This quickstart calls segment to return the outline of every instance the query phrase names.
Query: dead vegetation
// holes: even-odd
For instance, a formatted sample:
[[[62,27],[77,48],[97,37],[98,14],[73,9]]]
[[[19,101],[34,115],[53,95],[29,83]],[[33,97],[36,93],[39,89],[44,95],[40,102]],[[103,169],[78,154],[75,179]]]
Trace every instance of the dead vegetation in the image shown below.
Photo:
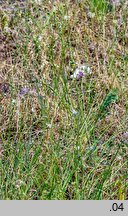
[[[107,9],[103,10],[101,6],[94,7],[86,1],[79,2],[69,0],[65,5],[65,1],[45,1],[42,3],[35,3],[34,1],[9,3],[8,1],[1,4],[0,15],[1,22],[0,39],[0,125],[0,155],[5,152],[4,158],[0,156],[4,164],[8,157],[9,151],[12,155],[9,163],[13,166],[14,155],[18,152],[19,169],[18,166],[19,178],[26,182],[22,176],[22,160],[32,161],[38,168],[31,168],[31,173],[38,173],[33,184],[30,177],[29,182],[31,189],[25,197],[22,193],[18,195],[14,193],[16,198],[32,198],[33,196],[39,199],[67,199],[79,199],[77,192],[78,190],[82,199],[127,199],[126,187],[127,183],[127,142],[128,120],[127,114],[128,110],[128,17],[127,11],[128,7],[126,0],[123,4],[115,5],[113,0]],[[88,64],[93,73],[84,79],[77,81],[71,80],[70,76],[80,64]],[[40,174],[41,164],[42,170],[46,169],[53,180],[49,180],[47,173]],[[42,179],[45,180],[44,189],[40,186]],[[79,176],[79,187],[75,189],[75,185]],[[7,198],[2,188],[1,197]],[[18,145],[16,150],[15,143],[22,143],[21,148]],[[114,172],[121,166],[121,175],[119,169],[115,175]],[[97,192],[99,186],[102,185],[101,192]],[[50,191],[52,187],[57,189],[52,193]],[[29,142],[32,144],[27,149],[26,145]],[[33,195],[32,189],[36,191],[36,195]],[[89,176],[86,184],[86,179],[85,174]],[[13,195],[8,195],[10,199],[14,198]],[[80,189],[82,184],[84,194]],[[77,162],[80,157],[81,165]],[[21,187],[21,192],[26,187]],[[3,177],[3,185],[6,178]],[[28,174],[27,168],[25,179]],[[90,190],[89,184],[93,185]],[[91,170],[94,170],[91,177]],[[74,108],[74,114],[71,112]],[[97,182],[93,179],[99,179]],[[65,163],[69,169],[66,168]]]

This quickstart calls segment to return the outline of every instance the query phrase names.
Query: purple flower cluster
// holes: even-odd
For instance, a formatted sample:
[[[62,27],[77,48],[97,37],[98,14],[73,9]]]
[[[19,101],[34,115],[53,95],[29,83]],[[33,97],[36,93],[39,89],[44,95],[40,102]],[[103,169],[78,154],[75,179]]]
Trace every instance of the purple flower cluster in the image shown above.
[[[80,78],[84,77],[84,72],[80,71],[79,72],[77,75],[77,80],[82,79]]]
[[[89,67],[86,65],[81,65],[77,68],[76,68],[74,72],[70,77],[72,79],[80,80],[81,79],[87,74],[91,74],[92,72],[90,68],[91,67]]]
[[[20,89],[20,95],[24,95],[28,93],[29,91],[29,89],[24,87]]]

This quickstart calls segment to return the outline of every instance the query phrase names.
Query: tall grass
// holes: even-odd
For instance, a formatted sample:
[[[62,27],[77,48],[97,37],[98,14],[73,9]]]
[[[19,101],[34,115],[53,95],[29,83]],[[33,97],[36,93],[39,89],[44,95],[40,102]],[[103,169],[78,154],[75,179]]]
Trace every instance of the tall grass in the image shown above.
[[[13,10],[12,5],[9,1],[2,4],[1,17],[1,31],[0,36],[4,49],[0,48],[1,56],[2,60],[1,64],[0,81],[0,169],[1,173],[0,178],[0,199],[50,199],[75,199],[79,200],[88,199],[93,199],[97,200],[106,199],[127,199],[127,192],[128,180],[127,169],[128,161],[127,157],[128,137],[128,121],[127,114],[128,110],[127,77],[128,73],[127,66],[128,47],[127,28],[127,1],[120,6],[115,7],[107,1],[45,1],[43,0],[39,2],[31,1],[20,3],[16,2]],[[76,68],[79,68],[81,64],[89,67],[93,72],[86,75],[79,80],[71,78]]]

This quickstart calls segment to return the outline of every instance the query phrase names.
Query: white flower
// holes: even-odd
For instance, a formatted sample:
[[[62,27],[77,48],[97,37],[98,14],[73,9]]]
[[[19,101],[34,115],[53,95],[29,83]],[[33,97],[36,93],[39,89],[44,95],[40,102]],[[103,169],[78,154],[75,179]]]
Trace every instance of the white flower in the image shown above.
[[[74,74],[69,77],[73,79],[74,77],[74,79],[78,79],[83,76],[84,76],[84,73],[83,72],[79,70],[79,68],[77,68],[76,70],[75,68]]]
[[[120,156],[117,157],[118,160],[122,160],[122,157]]]
[[[87,14],[89,18],[94,18],[95,17],[95,13],[89,12],[87,13],[89,14]]]
[[[16,102],[16,100],[14,99],[12,99],[12,104],[15,104]]]
[[[36,5],[37,4],[39,4],[43,1],[41,0],[35,0]]]
[[[80,146],[77,146],[77,150],[80,150]]]
[[[92,72],[91,68],[89,66],[85,65],[81,65],[80,68],[80,70],[84,70],[83,71],[88,73],[89,74],[93,73]]]
[[[34,114],[35,110],[34,107],[33,106],[31,110]]]
[[[64,20],[68,20],[70,17],[65,15],[64,18]]]
[[[46,126],[51,129],[52,128],[52,124],[46,123]]]
[[[111,0],[111,4],[115,7],[119,6],[122,2],[122,0]]]
[[[74,109],[72,109],[72,111],[73,115],[77,115],[78,112]]]
[[[89,66],[85,65],[81,65],[77,68],[76,68],[73,74],[73,75],[70,76],[71,79],[77,79],[78,80],[85,76],[87,74],[91,74],[92,72],[92,71]]]
[[[19,187],[25,183],[21,180],[17,180],[15,186],[17,188],[21,188]]]
[[[96,150],[95,149],[95,147],[94,146],[90,146],[89,150],[90,149],[92,151]]]
[[[42,41],[43,37],[40,35],[38,38],[39,41]]]

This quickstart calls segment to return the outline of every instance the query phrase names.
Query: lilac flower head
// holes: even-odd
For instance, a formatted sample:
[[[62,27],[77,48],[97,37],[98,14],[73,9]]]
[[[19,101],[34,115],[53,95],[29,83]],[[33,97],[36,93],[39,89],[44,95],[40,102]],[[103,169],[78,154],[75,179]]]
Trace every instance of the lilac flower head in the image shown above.
[[[28,93],[29,91],[29,89],[24,87],[20,89],[20,95],[24,95]]]
[[[79,79],[83,77],[84,75],[85,74],[81,71],[79,71],[78,78]]]
[[[123,140],[128,143],[128,132],[124,132],[123,135]]]
[[[70,76],[71,79],[74,79],[79,80],[83,78],[86,74],[91,74],[92,72],[90,68],[91,67],[89,67],[86,65],[81,65],[77,68],[76,68],[73,74],[73,75]]]

